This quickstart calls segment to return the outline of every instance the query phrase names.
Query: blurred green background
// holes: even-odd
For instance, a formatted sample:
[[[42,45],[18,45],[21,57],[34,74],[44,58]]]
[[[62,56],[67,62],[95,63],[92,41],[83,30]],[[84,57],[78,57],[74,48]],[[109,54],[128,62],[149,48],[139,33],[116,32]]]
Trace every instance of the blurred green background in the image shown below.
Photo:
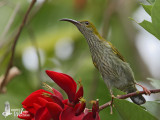
[[[98,98],[100,105],[110,100],[110,95],[98,71],[94,68],[87,43],[76,27],[69,23],[65,22],[60,22],[59,19],[65,18],[69,18],[77,20],[88,20],[92,22],[103,36],[105,38],[113,43],[113,44],[120,52],[130,64],[135,74],[136,80],[150,88],[154,88],[146,79],[147,77],[159,79],[160,78],[157,74],[153,74],[149,66],[143,59],[136,45],[137,35],[140,31],[128,17],[131,17],[138,13],[137,10],[139,9],[141,1],[128,0],[45,0],[47,1],[37,0],[37,2],[32,10],[26,25],[18,41],[14,61],[14,65],[20,70],[20,74],[13,78],[6,86],[5,93],[1,94],[0,95],[0,120],[5,119],[1,114],[4,112],[5,102],[9,101],[11,109],[21,109],[21,102],[32,92],[38,89],[42,88],[41,81],[46,82],[51,86],[63,92],[45,73],[45,70],[52,70],[65,73],[73,77],[75,81],[81,80],[84,87],[84,96],[87,100],[88,107],[90,107],[89,101]],[[13,43],[13,39],[31,0],[0,0],[0,76],[4,75],[9,61],[11,47]],[[120,119],[120,116],[116,113],[113,115],[109,115],[110,107],[100,112],[100,116],[102,120],[107,119]],[[6,118],[6,120],[16,119],[18,118],[11,115]],[[158,96],[153,95],[149,99],[158,99]],[[145,46],[140,46],[144,49]]]

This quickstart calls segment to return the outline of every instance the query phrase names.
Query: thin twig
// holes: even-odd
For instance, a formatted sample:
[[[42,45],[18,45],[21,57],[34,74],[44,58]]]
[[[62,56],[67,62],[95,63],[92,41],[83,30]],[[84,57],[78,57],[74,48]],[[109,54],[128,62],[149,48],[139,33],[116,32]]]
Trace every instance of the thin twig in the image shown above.
[[[13,12],[13,13],[9,19],[9,20],[1,36],[1,41],[5,42],[3,41],[5,41],[4,38],[8,32],[13,23],[14,19],[15,21],[15,15],[16,17],[18,10],[19,12],[20,6],[20,4],[18,3],[15,8]],[[1,47],[3,45],[1,42]]]
[[[9,20],[6,26],[5,27],[5,28],[1,36],[0,41],[0,48],[4,47],[4,45],[5,43],[7,47],[8,41],[6,37],[6,36],[14,21],[18,11],[19,11],[20,7],[20,4],[18,3],[15,8],[10,18],[9,19]],[[9,54],[11,50],[10,49],[12,48],[8,47],[10,48],[8,49],[4,52],[4,54],[0,59],[0,66],[1,64]]]
[[[4,93],[6,92],[6,87],[5,86],[15,77],[21,73],[19,69],[17,67],[13,66],[14,67],[10,68],[8,75],[6,79],[5,85],[3,87],[1,92]],[[2,81],[4,78],[3,74],[1,77],[0,75],[0,86],[2,82]]]
[[[6,80],[6,79],[8,75],[9,71],[12,66],[15,52],[16,44],[20,35],[25,24],[29,14],[34,5],[36,1],[37,0],[32,0],[32,1],[24,17],[22,22],[16,35],[14,39],[13,46],[12,47],[12,51],[8,66],[7,65],[7,69],[5,75],[5,76],[0,87],[0,92],[5,84]]]
[[[146,94],[145,91],[138,91],[140,92],[135,92],[124,95],[117,96],[116,98],[120,99],[124,99],[134,96],[139,95]],[[110,106],[111,101],[108,102],[104,104],[99,107],[99,111],[100,111],[109,106]],[[152,90],[148,90],[152,93],[159,93],[160,91],[160,89],[154,89]]]
[[[27,22],[26,23],[27,27],[30,21],[40,10],[45,4],[47,1],[48,3],[48,0],[44,0],[44,1],[40,3],[37,5],[36,4],[36,9],[34,9],[34,10],[30,16],[29,15]]]
[[[25,24],[27,25],[25,26],[28,26],[31,20],[43,6],[48,0],[44,0],[44,1],[36,6],[36,10],[35,8],[34,11],[33,10],[31,15],[27,17],[27,20]],[[18,28],[17,26],[13,31],[15,31],[9,35],[8,36],[10,37],[6,38],[5,39],[4,43],[3,40],[0,44],[0,48],[1,50],[3,46],[4,48],[4,44],[7,46],[9,44],[13,41],[12,37],[13,38],[12,36],[16,34],[19,29]],[[22,11],[18,11],[20,15],[23,15]],[[13,5],[9,5],[12,7],[13,7]],[[1,38],[2,40],[2,37]]]
[[[0,66],[2,66],[2,62],[4,62],[4,61],[10,54],[11,48],[9,47],[0,58]]]

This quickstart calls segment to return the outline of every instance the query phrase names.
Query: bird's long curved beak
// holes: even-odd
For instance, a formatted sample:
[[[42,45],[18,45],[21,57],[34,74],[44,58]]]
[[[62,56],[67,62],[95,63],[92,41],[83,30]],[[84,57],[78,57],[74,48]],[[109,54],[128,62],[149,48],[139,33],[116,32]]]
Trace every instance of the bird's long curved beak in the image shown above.
[[[60,19],[60,21],[67,21],[73,23],[74,25],[78,25],[82,24],[78,21],[71,19],[63,18],[65,19]]]

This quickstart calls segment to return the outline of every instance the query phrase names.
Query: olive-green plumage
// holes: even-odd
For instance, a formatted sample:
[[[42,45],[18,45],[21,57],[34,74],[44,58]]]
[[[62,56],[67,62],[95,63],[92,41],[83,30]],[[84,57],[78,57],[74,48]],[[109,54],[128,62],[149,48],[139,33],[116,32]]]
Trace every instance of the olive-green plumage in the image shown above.
[[[107,86],[110,91],[112,91],[112,87],[114,87],[123,91],[129,93],[137,91],[135,84],[136,84],[132,70],[129,65],[124,59],[117,49],[113,47],[113,46],[110,42],[103,39],[97,31],[94,25],[88,21],[77,21],[70,19],[61,19],[61,21],[67,21],[73,23],[85,37],[89,46],[93,62],[93,63],[97,69],[98,69],[101,74],[103,79]],[[138,96],[131,97],[132,101],[135,103],[140,105],[141,104],[145,103],[145,100],[143,96],[141,95],[136,95]]]

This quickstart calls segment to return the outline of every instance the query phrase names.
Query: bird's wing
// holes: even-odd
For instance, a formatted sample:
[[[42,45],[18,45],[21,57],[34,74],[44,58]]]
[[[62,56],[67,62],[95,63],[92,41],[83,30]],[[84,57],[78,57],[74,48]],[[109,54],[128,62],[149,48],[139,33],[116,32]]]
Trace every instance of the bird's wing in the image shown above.
[[[125,59],[124,58],[119,52],[111,43],[107,41],[111,47],[113,51],[121,60],[125,62]]]

